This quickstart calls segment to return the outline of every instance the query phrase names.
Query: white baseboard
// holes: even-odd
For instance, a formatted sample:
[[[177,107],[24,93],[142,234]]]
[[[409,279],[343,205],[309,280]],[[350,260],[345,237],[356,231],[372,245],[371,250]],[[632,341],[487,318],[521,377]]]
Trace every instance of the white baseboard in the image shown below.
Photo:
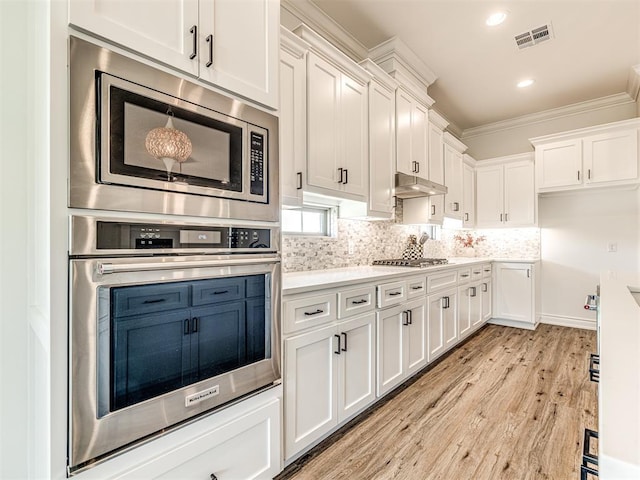
[[[490,324],[493,324],[503,326],[519,328],[531,330],[536,330],[537,324],[533,324],[526,322],[522,322],[511,320],[497,318],[493,318],[487,322]]]
[[[584,329],[592,330],[596,330],[596,319],[588,319],[576,317],[568,317],[564,316],[554,315],[544,314],[546,315],[540,315],[540,323],[561,326]]]

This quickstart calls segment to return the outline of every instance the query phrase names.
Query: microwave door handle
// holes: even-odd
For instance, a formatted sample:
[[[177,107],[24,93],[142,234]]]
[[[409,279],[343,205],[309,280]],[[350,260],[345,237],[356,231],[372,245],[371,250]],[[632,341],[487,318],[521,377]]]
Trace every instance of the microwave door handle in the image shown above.
[[[170,270],[178,270],[192,268],[199,268],[244,265],[272,264],[281,262],[279,257],[263,259],[250,258],[203,261],[181,261],[169,262],[147,263],[132,263],[114,264],[107,262],[97,262],[97,269],[98,274],[103,275],[114,273],[147,271]]]

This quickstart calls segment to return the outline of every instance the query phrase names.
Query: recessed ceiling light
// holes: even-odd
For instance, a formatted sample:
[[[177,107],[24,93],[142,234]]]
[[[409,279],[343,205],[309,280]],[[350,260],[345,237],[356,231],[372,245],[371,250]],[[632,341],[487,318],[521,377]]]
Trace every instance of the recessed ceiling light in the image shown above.
[[[496,12],[489,16],[486,21],[486,25],[491,26],[496,26],[504,22],[507,16],[507,12]]]
[[[517,87],[520,88],[525,88],[531,86],[534,82],[534,80],[532,79],[525,79],[517,83]]]

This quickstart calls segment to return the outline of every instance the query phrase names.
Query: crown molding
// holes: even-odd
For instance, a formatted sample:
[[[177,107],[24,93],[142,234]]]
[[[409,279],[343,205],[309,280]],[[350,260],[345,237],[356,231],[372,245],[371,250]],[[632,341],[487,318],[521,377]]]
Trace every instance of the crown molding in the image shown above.
[[[433,71],[398,37],[393,37],[369,50],[369,57],[379,64],[386,63],[394,70],[400,66],[405,69],[408,74],[414,77],[417,82],[423,84],[425,88],[434,83],[437,77]]]
[[[461,153],[465,152],[467,150],[467,146],[452,134],[449,132],[444,132],[443,136],[443,140],[445,144],[449,145],[457,151]]]
[[[316,32],[303,23],[294,29],[293,33],[299,36],[310,45],[310,49],[317,54],[333,64],[353,79],[365,85],[370,81],[373,76],[340,50]]]
[[[478,163],[477,160],[468,154],[464,153],[466,154],[463,154],[463,162],[468,165],[475,168],[476,167]]]
[[[514,154],[503,156],[490,158],[484,160],[480,160],[476,162],[477,167],[491,166],[501,164],[523,161],[525,161],[533,163],[535,157],[534,152],[527,152],[525,153]]]
[[[396,90],[398,86],[398,82],[389,75],[379,66],[369,58],[367,58],[362,61],[358,64],[367,71],[372,74],[374,79],[379,83],[388,89],[392,91]]]
[[[640,90],[640,64],[635,66],[631,67],[628,78],[627,87],[626,93],[635,101],[637,101],[639,96]]]
[[[303,58],[306,52],[309,48],[309,46],[306,42],[283,26],[280,26],[280,42],[281,48],[289,53],[293,56],[297,58]]]
[[[545,122],[556,119],[611,107],[636,102],[627,92],[621,93],[569,105],[509,119],[463,130],[461,137],[463,139],[489,134],[520,127],[527,125]]]
[[[429,112],[429,121],[433,124],[435,125],[442,130],[444,130],[449,124],[448,120],[436,111],[434,109],[430,109]]]
[[[622,130],[630,128],[640,128],[640,117],[614,122],[557,133],[532,138],[528,139],[530,143],[535,146],[557,140],[568,140],[582,137],[593,134],[607,133],[613,131]]]
[[[335,46],[352,59],[358,62],[368,57],[368,51],[366,47],[341,26],[309,0],[280,0],[281,7],[287,11],[317,32]]]

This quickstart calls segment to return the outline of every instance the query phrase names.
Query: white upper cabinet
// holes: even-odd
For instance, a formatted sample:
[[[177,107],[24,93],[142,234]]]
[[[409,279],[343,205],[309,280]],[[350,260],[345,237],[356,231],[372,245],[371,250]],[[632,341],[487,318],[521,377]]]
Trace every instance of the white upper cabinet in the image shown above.
[[[536,151],[536,180],[538,192],[542,193],[580,188],[634,184],[639,182],[638,129],[640,123],[638,119],[614,123],[531,139]]]
[[[395,136],[396,132],[395,127],[395,91],[398,84],[371,60],[367,59],[359,64],[374,76],[369,85],[369,191],[368,216],[373,216],[379,218],[391,218],[393,214],[394,202],[393,197],[396,149]]]
[[[70,0],[69,11],[69,24],[139,53],[161,63],[198,77],[219,87],[274,109],[278,103],[278,72],[279,2],[274,0],[168,0],[156,7],[146,2],[118,2],[110,0]]]
[[[279,114],[280,156],[280,172],[282,199],[283,205],[292,206],[301,206],[303,202],[303,192],[306,174],[306,45],[301,39],[282,27],[281,32]]]
[[[417,100],[407,91],[400,86],[396,91],[396,143],[397,147],[396,166],[397,172],[413,175],[429,180],[428,162],[429,146],[428,128],[428,108]]]
[[[474,167],[475,161],[469,156],[465,154],[464,156],[463,171],[463,227],[468,228],[472,228],[475,224],[475,171]]]
[[[536,195],[534,185],[534,168],[530,153],[488,161],[484,161],[476,169],[476,226],[480,228],[501,227],[519,227],[534,226],[536,222]]]
[[[467,147],[449,133],[445,132],[443,137],[444,143],[444,162],[445,170],[444,172],[445,184],[448,190],[445,196],[445,204],[444,208],[445,216],[458,219],[462,219],[463,215],[462,208],[463,198],[463,153]]]
[[[294,32],[309,43],[311,48],[307,56],[307,185],[316,188],[316,193],[335,195],[356,200],[366,200],[368,195],[368,111],[367,84],[372,76],[304,25],[300,25]]]
[[[430,109],[429,113],[428,134],[429,156],[429,179],[434,182],[440,184],[445,184],[444,171],[444,139],[443,141],[444,130],[449,123],[445,119],[434,111]]]

